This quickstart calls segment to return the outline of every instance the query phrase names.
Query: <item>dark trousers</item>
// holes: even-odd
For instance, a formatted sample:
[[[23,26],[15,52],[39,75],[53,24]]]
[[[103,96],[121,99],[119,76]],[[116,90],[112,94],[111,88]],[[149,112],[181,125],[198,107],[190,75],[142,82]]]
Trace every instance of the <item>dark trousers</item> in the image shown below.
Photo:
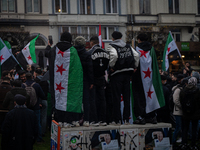
[[[182,142],[183,144],[187,143],[187,139],[189,128],[190,121],[192,124],[192,133],[191,146],[194,146],[196,142],[196,138],[197,134],[196,135],[197,130],[198,120],[189,120],[183,119],[183,123],[184,129],[183,127]]]
[[[55,112],[54,117],[56,122],[64,122],[71,123],[73,121],[78,121],[79,119],[79,113],[70,112],[57,110],[55,108]]]
[[[111,86],[112,90],[113,98],[113,122],[114,120],[117,124],[121,119],[122,121],[121,116],[120,106],[121,100],[121,93],[123,96],[124,103],[123,116],[123,120],[128,122],[129,121],[130,111],[130,73],[128,72],[121,72],[123,73],[118,73],[110,77]]]
[[[90,121],[90,88],[89,90],[90,86],[89,82],[85,81],[83,81],[83,102],[84,116],[84,121]]]
[[[96,97],[95,90],[96,92],[96,87],[95,84],[91,90],[90,88],[90,97],[89,95],[90,103],[90,122],[98,122],[97,114],[96,103],[95,99]]]
[[[113,119],[112,115],[113,117],[113,100],[112,95],[111,84],[110,83],[106,83],[105,95],[106,99],[106,122],[108,123],[112,122],[112,117]]]
[[[98,121],[101,121],[106,122],[106,106],[105,91],[105,79],[103,75],[102,77],[94,78],[95,92],[95,98],[97,114]]]

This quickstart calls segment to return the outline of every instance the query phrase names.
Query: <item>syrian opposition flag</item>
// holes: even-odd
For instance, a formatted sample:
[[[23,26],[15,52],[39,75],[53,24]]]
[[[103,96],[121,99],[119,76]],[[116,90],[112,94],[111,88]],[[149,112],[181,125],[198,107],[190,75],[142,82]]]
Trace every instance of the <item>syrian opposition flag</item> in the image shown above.
[[[174,60],[181,58],[181,55],[177,46],[172,36],[171,31],[170,31],[168,36],[164,51],[163,56],[162,70],[165,71],[167,71],[169,68],[169,63],[173,61]]]
[[[35,48],[35,42],[39,36],[39,35],[38,33],[37,37],[36,37],[27,44],[17,56],[17,59],[23,68],[26,69],[28,64],[33,65],[31,64],[36,63],[36,59]]]
[[[83,72],[81,63],[76,49],[73,47],[63,52],[58,49],[58,47],[56,47],[56,53],[54,67],[54,81],[55,101],[55,108],[62,111],[81,113],[82,108],[83,88]]]
[[[145,51],[141,49],[138,47],[136,47],[136,51],[139,53],[140,57],[140,70],[141,79],[140,81],[143,83],[139,83],[137,84],[142,84],[143,88],[143,92],[142,92],[139,94],[144,94],[144,96],[146,100],[146,113],[149,113],[165,105],[165,101],[164,98],[162,85],[158,67],[156,55],[153,46],[152,49],[149,51]],[[139,82],[139,79],[137,79],[138,80]]]
[[[105,48],[104,44],[102,40],[101,33],[101,25],[99,25],[99,34],[98,39],[99,37],[99,44],[101,48],[102,46],[103,50]]]
[[[15,58],[9,50],[1,38],[0,39],[0,78],[1,76],[1,72],[5,70],[10,70],[12,69],[18,64],[16,60],[15,59]]]
[[[130,112],[129,123],[132,124],[133,124],[133,123],[136,119],[135,115],[134,114],[134,108],[133,110],[134,106],[134,101],[132,89],[132,80],[130,83]],[[121,107],[120,111],[121,109],[121,118],[123,118],[124,103],[123,99],[123,95],[121,95],[121,105],[120,103]]]
[[[4,42],[10,52],[12,53],[12,51],[10,43],[8,41],[4,40]]]

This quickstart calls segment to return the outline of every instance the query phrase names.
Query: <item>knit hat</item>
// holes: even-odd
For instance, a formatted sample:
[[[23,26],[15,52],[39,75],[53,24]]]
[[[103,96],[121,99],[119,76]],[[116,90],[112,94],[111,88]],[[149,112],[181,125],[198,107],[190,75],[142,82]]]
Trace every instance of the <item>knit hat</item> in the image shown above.
[[[75,46],[85,46],[86,44],[86,40],[83,36],[79,36],[75,38]]]
[[[188,84],[191,84],[195,86],[197,85],[197,79],[195,77],[191,77],[188,81]]]
[[[195,72],[192,73],[192,77],[195,77],[198,81],[199,79],[199,73],[195,71]]]
[[[72,36],[69,32],[65,31],[66,32],[63,32],[61,36],[60,41],[67,41],[71,43],[72,41]]]
[[[14,101],[19,105],[24,105],[26,101],[26,97],[20,94],[16,94],[14,98]]]
[[[115,31],[112,33],[112,37],[115,39],[120,39],[122,37],[122,33],[117,31]]]

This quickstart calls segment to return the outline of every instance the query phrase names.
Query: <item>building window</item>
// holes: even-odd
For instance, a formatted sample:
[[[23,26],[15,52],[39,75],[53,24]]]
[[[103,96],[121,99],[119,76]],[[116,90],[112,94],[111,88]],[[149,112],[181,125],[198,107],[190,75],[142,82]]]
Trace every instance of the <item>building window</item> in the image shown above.
[[[139,2],[140,14],[150,14],[150,0],[140,0]]]
[[[80,34],[81,36],[85,37],[85,38],[88,42],[92,36],[97,35],[97,28],[92,26],[88,27],[81,27]]]
[[[176,42],[180,42],[180,39],[181,35],[180,37],[181,33],[179,32],[172,32],[172,35],[174,39]]]
[[[79,0],[79,8],[80,12],[79,10],[80,14],[93,14],[92,9],[93,11],[92,6],[92,0]]]
[[[118,0],[106,0],[106,13],[118,13]]]
[[[58,13],[67,13],[68,12],[68,8],[67,10],[68,6],[67,8],[68,4],[67,6],[68,3],[68,0],[55,0],[55,12]]]
[[[101,30],[102,35],[101,35],[103,40],[112,40],[112,38],[111,34],[115,31],[116,31],[117,28],[115,27],[102,27]]]
[[[168,0],[169,6],[169,13],[174,14],[172,13],[178,14],[179,12],[179,0]]]
[[[26,6],[28,14],[30,12],[39,12],[40,8],[40,0],[26,0]]]
[[[78,36],[83,36],[88,42],[89,40],[92,36],[97,35],[97,27],[93,26],[81,26],[79,31],[78,33],[78,28],[76,27],[62,27],[62,30],[63,32],[66,31],[70,32],[72,36],[73,40]]]
[[[15,0],[2,0],[1,3],[1,8],[2,12],[15,12]]]
[[[72,27],[62,27],[61,29],[61,33],[67,31],[70,33],[71,33],[73,41],[78,35],[78,28],[76,27],[70,26]]]
[[[198,5],[197,3],[198,9],[198,14],[200,14],[200,0],[197,1]]]

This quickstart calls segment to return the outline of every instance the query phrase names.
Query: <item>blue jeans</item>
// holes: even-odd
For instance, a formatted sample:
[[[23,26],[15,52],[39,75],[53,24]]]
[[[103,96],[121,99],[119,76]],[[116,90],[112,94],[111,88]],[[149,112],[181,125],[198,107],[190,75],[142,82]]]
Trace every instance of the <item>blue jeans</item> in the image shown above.
[[[42,141],[41,127],[40,120],[40,110],[34,110],[35,113],[37,118],[38,126],[38,135],[37,140],[38,142]]]
[[[175,144],[176,142],[177,137],[179,132],[181,131],[182,127],[182,116],[175,115],[176,123],[175,131],[174,131],[172,139],[172,144]]]
[[[41,119],[41,131],[42,135],[44,135],[46,131],[47,117],[47,107],[48,109],[47,104],[47,100],[42,100],[42,106],[40,115]]]

